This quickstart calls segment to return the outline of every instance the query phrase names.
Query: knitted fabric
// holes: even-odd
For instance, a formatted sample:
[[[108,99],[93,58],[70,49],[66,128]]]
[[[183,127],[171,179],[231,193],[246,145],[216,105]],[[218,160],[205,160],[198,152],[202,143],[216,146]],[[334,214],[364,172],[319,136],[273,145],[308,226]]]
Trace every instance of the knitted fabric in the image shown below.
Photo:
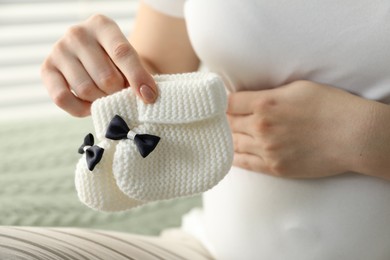
[[[85,155],[80,159],[76,166],[75,183],[79,199],[86,205],[94,209],[102,211],[119,211],[124,210],[143,204],[142,202],[130,198],[121,192],[117,186],[112,171],[112,164],[115,147],[112,141],[104,140],[98,143],[98,146],[106,150],[102,159],[95,168],[92,173],[88,169],[86,163]]]
[[[117,186],[132,202],[125,203],[121,208],[137,205],[141,202],[169,199],[197,194],[205,191],[216,185],[226,174],[230,168],[233,156],[233,150],[231,134],[225,114],[226,108],[226,93],[222,81],[217,75],[209,73],[190,73],[186,74],[166,75],[154,76],[159,90],[159,97],[154,104],[145,104],[133,92],[131,87],[109,96],[96,100],[92,106],[92,116],[96,132],[98,143],[103,140],[109,121],[116,115],[121,116],[125,121],[131,130],[139,134],[149,134],[161,137],[160,142],[152,153],[146,158],[142,158],[132,140],[127,139],[116,141],[108,141],[116,149],[105,149],[102,161],[113,152],[112,175],[104,162],[99,163],[94,171],[84,175],[83,185],[92,188],[96,185],[90,182],[100,173],[99,168],[104,168],[103,172],[113,177]],[[93,199],[104,200],[105,195],[95,194],[100,190],[95,187],[94,192],[88,193],[89,198],[84,197],[84,201],[88,201],[91,206]],[[78,191],[87,190],[79,185]],[[110,187],[114,189],[111,178]],[[82,162],[84,170],[86,165]]]

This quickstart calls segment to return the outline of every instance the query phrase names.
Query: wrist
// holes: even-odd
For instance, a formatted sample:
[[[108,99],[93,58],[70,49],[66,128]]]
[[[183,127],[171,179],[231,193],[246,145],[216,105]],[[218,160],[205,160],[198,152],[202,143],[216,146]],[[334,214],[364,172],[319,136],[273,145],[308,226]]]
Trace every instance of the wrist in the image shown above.
[[[340,116],[334,122],[333,128],[337,129],[334,137],[336,141],[333,145],[334,155],[335,162],[339,165],[340,173],[350,171],[367,174],[367,162],[368,158],[367,153],[368,147],[373,137],[370,134],[375,127],[374,125],[376,121],[375,116],[375,102],[368,100],[362,98],[346,92],[343,93],[346,95],[340,95],[340,99],[337,103],[342,105],[338,112]]]
[[[355,172],[363,174],[367,174],[368,152],[370,144],[370,140],[372,139],[371,133],[373,129],[375,129],[374,125],[375,119],[374,105],[373,102],[367,100],[361,99],[359,107],[355,110],[353,122],[350,129],[351,137],[350,146],[352,151],[349,158],[349,170]]]
[[[361,138],[359,141],[360,151],[357,158],[355,158],[354,171],[364,174],[381,178],[390,179],[390,106],[377,102],[371,101],[367,101],[367,109],[361,120],[362,121],[361,125],[362,131]]]

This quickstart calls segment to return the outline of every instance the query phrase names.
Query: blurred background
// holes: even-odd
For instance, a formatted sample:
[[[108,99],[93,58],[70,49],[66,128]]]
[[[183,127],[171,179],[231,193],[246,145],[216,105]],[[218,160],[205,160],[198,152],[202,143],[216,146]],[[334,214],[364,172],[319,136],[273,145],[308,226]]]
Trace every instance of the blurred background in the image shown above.
[[[70,116],[55,106],[49,98],[40,80],[40,65],[50,50],[52,45],[62,36],[68,27],[87,18],[92,14],[101,13],[114,19],[126,35],[130,34],[138,4],[138,0],[0,0],[0,225],[55,226],[70,226],[116,230],[144,234],[158,234],[163,228],[179,226],[182,215],[193,207],[202,205],[199,196],[189,198],[153,203],[125,212],[107,214],[95,211],[86,207],[79,202],[74,186],[74,171],[79,155],[77,151],[86,133],[94,131],[90,118],[78,119]]]
[[[71,25],[84,20],[95,13],[102,13],[116,20],[125,34],[129,34],[132,27],[135,13],[137,9],[138,1],[134,0],[0,0],[0,105],[1,109],[0,119],[6,119],[24,116],[44,116],[62,111],[52,105],[45,90],[42,86],[40,78],[40,65],[50,50],[52,45],[60,38]]]

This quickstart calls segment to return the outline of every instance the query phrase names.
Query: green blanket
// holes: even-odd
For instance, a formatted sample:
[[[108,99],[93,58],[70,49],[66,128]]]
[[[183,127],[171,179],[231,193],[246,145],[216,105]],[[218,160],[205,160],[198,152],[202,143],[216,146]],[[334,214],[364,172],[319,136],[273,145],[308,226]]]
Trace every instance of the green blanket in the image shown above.
[[[50,118],[35,120],[22,120],[7,122],[0,122],[0,225],[56,226],[68,226],[94,228],[125,231],[141,234],[158,234],[162,229],[180,225],[181,216],[192,208],[201,205],[201,196],[153,203],[126,212],[114,213],[104,213],[95,211],[85,206],[79,202],[74,186],[74,171],[77,160],[81,156],[76,152],[86,133],[94,131],[90,119],[79,119],[63,116],[56,118]]]

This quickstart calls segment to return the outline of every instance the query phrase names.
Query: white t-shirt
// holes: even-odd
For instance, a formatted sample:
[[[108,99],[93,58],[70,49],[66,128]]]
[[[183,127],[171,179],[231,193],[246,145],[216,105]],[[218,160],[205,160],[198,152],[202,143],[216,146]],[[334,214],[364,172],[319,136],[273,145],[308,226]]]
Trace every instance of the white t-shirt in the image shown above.
[[[296,80],[304,79],[331,85],[370,99],[390,104],[390,2],[386,0],[342,0],[338,1],[302,0],[293,1],[281,0],[272,1],[258,0],[144,0],[155,9],[173,16],[184,17],[193,48],[204,64],[211,70],[220,74],[231,91],[258,90],[277,87]],[[390,182],[371,177],[350,173],[338,176],[313,180],[293,180],[274,177],[233,167],[227,177],[213,189],[204,195],[204,211],[200,214],[195,214],[199,219],[186,222],[191,223],[197,222],[202,226],[193,231],[219,259],[331,260],[390,260]]]

